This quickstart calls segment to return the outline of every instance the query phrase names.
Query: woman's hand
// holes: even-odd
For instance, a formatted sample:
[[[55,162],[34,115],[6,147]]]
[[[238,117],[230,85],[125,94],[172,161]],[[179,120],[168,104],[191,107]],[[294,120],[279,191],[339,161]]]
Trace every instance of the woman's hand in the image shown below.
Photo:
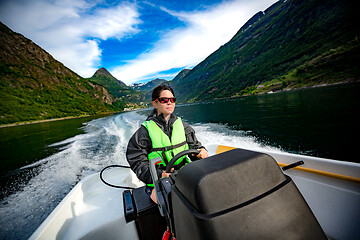
[[[154,188],[151,193],[150,197],[156,204],[157,202],[155,190],[155,188]],[[174,168],[172,168],[170,173],[166,173],[166,171],[163,171],[161,177],[161,178],[168,177],[171,175],[174,170]]]
[[[171,168],[171,172],[169,173],[165,173],[167,172],[165,171],[162,172],[162,176],[160,177],[164,178],[162,177],[167,177],[171,176],[169,175],[173,173],[172,172],[174,171],[174,168]]]
[[[151,193],[150,197],[153,201],[154,202],[157,204],[157,200],[155,190],[155,188],[154,188]]]
[[[200,153],[196,156],[201,159],[209,157],[209,155],[207,151],[203,148],[199,148],[201,149],[197,149],[199,152]]]

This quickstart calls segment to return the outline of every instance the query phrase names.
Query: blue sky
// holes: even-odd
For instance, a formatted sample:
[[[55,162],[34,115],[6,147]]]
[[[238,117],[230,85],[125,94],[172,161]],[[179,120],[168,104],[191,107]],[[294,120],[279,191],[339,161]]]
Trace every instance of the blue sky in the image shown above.
[[[22,34],[33,41],[48,52],[55,58],[83,77],[91,77],[98,68],[104,67],[118,79],[128,84],[147,81],[157,78],[162,78],[170,80],[183,68],[192,68],[202,61],[209,55],[231,39],[245,22],[256,13],[264,10],[277,1],[273,0],[185,0],[178,1],[164,0],[133,1],[79,0],[0,0],[0,20],[14,31]]]

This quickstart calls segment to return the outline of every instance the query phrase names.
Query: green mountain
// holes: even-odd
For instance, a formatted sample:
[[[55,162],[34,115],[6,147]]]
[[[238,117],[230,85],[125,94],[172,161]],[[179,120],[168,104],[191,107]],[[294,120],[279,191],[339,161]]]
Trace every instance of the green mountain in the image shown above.
[[[4,124],[23,121],[48,119],[55,118],[98,114],[123,110],[118,106],[113,104],[115,101],[114,97],[103,87],[79,76],[61,63],[53,58],[52,56],[30,40],[19,34],[14,32],[0,22],[0,124]]]
[[[92,77],[88,79],[90,81],[100,85],[106,88],[116,99],[115,105],[118,105],[124,107],[127,105],[136,105],[141,102],[144,98],[144,94],[140,92],[136,91],[130,87],[129,87],[124,83],[113,76],[104,68],[99,68]]]
[[[107,89],[122,87],[123,88],[127,88],[126,84],[112,76],[105,68],[99,68],[95,73],[90,79],[91,80],[92,80],[107,87]],[[115,96],[114,93],[113,95]],[[116,95],[116,92],[115,93]]]
[[[194,68],[180,81],[171,81],[180,101],[185,102],[202,101],[211,99],[259,93],[261,91],[273,91],[338,82],[359,80],[359,28],[356,24],[357,20],[355,1],[349,0],[291,0],[285,1],[281,0],[271,6],[263,12],[257,13],[244,25],[230,41],[221,47]]]
[[[172,79],[171,83],[173,84],[177,84],[181,82],[181,80],[192,70],[188,69],[184,69],[180,71],[174,78],[175,79]]]

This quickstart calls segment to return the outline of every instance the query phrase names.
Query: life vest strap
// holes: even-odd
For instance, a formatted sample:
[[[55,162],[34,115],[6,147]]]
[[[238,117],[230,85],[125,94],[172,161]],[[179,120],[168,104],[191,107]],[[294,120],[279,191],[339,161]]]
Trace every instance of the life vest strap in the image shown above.
[[[162,147],[158,148],[152,148],[150,152],[161,151],[163,152],[175,149],[185,145],[186,144],[188,143],[185,141],[181,142],[181,143],[169,146]]]

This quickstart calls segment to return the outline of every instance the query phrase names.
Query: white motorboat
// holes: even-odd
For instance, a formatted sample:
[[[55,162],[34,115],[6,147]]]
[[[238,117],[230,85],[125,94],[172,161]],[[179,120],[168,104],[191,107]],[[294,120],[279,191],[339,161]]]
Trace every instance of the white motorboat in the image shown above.
[[[242,152],[234,152],[234,148],[220,145],[207,146],[212,161],[205,159],[191,163],[179,170],[175,179],[179,184],[176,194],[172,193],[172,201],[178,201],[195,192],[194,199],[187,199],[185,206],[171,214],[174,227],[177,239],[186,239],[179,229],[183,228],[189,232],[194,232],[194,239],[200,239],[206,236],[215,239],[223,239],[222,235],[217,235],[216,228],[220,227],[219,233],[234,229],[236,236],[243,236],[248,239],[253,237],[246,232],[255,227],[247,225],[244,229],[247,219],[252,219],[252,223],[256,224],[260,221],[257,227],[266,233],[283,231],[284,239],[296,239],[296,237],[286,236],[287,232],[294,232],[308,224],[308,228],[316,223],[311,222],[302,224],[293,216],[305,211],[295,200],[290,199],[280,204],[279,197],[275,197],[270,207],[264,210],[261,206],[251,209],[252,204],[257,204],[262,197],[255,197],[256,201],[251,199],[244,204],[239,198],[245,194],[238,191],[247,187],[233,188],[242,184],[248,184],[250,179],[262,179],[267,182],[271,171],[263,166],[257,166],[254,174],[250,172],[248,180],[237,169],[247,169],[247,162],[238,167],[236,159],[233,166],[221,166],[216,164],[226,164],[230,162],[224,154],[232,152],[243,156]],[[261,158],[265,156],[271,156],[281,168],[290,166],[284,173],[290,177],[302,195],[326,235],[330,239],[360,239],[360,233],[360,164],[278,152],[265,152],[252,158]],[[126,210],[135,216],[139,216],[140,207],[133,206],[135,199],[130,200],[130,206],[125,204],[127,199],[123,199],[124,188],[116,188],[105,184],[100,178],[100,172],[81,180],[60,203],[32,235],[30,239],[152,239],[151,236],[144,237],[137,220],[129,219],[125,214]],[[129,168],[110,168],[103,172],[102,176],[105,181],[113,185],[134,188],[140,188],[144,185]],[[196,163],[201,162],[206,163],[211,172],[205,172],[203,178],[189,180],[186,176],[191,176],[191,164],[196,170]],[[217,194],[212,191],[211,201],[216,203],[203,204],[208,188],[205,184],[210,178],[215,178],[215,183],[210,181]],[[225,182],[217,186],[218,181],[230,181],[224,176],[235,174],[239,172],[240,176],[230,178],[235,182],[229,184]],[[205,218],[222,217],[230,215],[229,219],[219,223]],[[212,235],[201,235],[208,223],[215,229],[210,230]],[[227,186],[231,187],[228,196],[223,197],[221,193]],[[285,184],[276,187],[264,195],[270,196]],[[284,214],[282,211],[294,213],[290,217],[274,216]],[[293,229],[283,222],[288,221],[298,225]],[[178,193],[185,188],[187,183],[190,187],[187,193]],[[263,221],[271,222],[268,227],[263,227]],[[187,221],[187,217],[193,218],[192,213],[198,210],[194,218]],[[210,209],[216,209],[217,213],[205,212]],[[236,206],[231,206],[232,201],[239,201]],[[268,217],[268,219],[259,219],[259,215]],[[233,222],[237,226],[229,226],[229,222]],[[217,203],[225,199],[226,204]],[[237,219],[241,219],[241,224],[236,223]],[[228,167],[233,169],[228,175]],[[247,212],[246,218],[243,212],[244,208]],[[172,207],[167,205],[170,212]],[[299,215],[302,222],[304,217]],[[241,215],[234,215],[236,211]],[[175,199],[179,195],[185,195]],[[226,206],[225,209],[217,209]],[[187,226],[187,222],[192,225]],[[152,218],[143,218],[148,220]],[[267,235],[258,235],[264,237]]]

